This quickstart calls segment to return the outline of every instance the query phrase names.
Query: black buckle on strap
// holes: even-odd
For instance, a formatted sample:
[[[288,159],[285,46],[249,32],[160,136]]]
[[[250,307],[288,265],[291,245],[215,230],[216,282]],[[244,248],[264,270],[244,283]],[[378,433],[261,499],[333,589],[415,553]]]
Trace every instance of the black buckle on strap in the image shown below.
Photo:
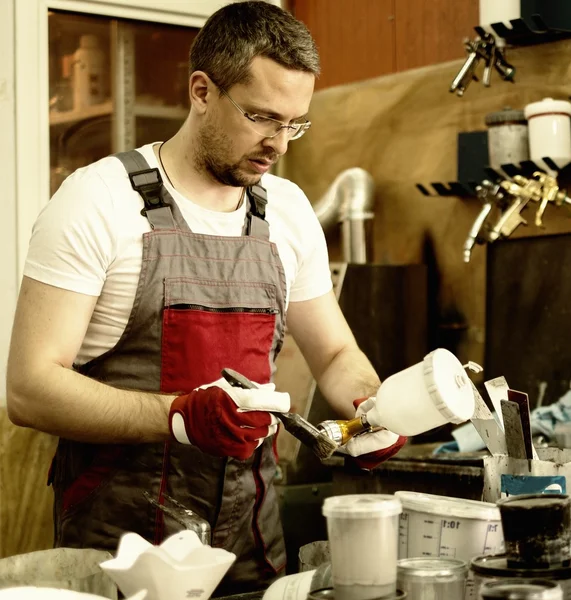
[[[252,186],[247,188],[248,195],[251,200],[251,211],[253,215],[265,220],[265,208],[267,204],[267,193],[264,187],[258,184]]]
[[[163,182],[158,168],[152,168],[129,173],[129,178],[133,189],[141,195],[144,201],[145,207],[141,212],[144,216],[147,212],[145,211],[168,206],[162,198],[161,191],[163,186]],[[149,175],[155,175],[155,181],[146,181]]]

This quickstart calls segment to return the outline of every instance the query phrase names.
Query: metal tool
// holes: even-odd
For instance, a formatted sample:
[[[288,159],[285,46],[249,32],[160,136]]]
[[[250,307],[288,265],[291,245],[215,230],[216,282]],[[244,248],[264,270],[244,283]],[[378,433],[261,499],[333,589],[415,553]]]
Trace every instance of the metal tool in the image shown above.
[[[508,399],[508,394],[509,386],[504,376],[500,376],[491,380],[484,382],[484,385],[491,401],[502,429],[504,429],[503,417],[501,401]]]
[[[502,202],[504,198],[504,194],[500,185],[487,180],[483,180],[480,185],[476,186],[476,190],[478,197],[483,203],[482,207],[471,228],[468,236],[464,244],[463,253],[464,262],[468,263],[470,261],[472,249],[476,243],[486,243],[488,236],[482,234],[486,221],[491,212],[494,205]]]
[[[554,202],[558,207],[565,203],[571,204],[571,200],[567,195],[565,191],[559,188],[557,180],[554,176],[538,171],[533,174],[538,180],[541,185],[541,194],[540,205],[536,213],[535,222],[536,226],[541,227],[543,226],[542,219],[546,208],[549,202]]]
[[[530,420],[529,399],[527,394],[516,390],[508,389],[508,400],[518,404],[526,452],[526,457],[529,459],[538,459],[538,456],[532,442],[531,424]]]
[[[540,203],[536,213],[535,224],[542,227],[542,218],[547,206],[550,202],[560,206],[565,203],[571,205],[571,199],[567,195],[565,191],[560,189],[556,177],[537,170],[533,175],[534,178],[527,178],[520,175],[514,175],[513,181],[503,180],[500,184],[511,196],[515,197],[512,214],[506,216],[501,224],[502,217],[494,229],[497,233],[507,237],[521,223],[527,223],[520,214],[530,200]]]
[[[171,518],[185,529],[196,532],[203,545],[211,545],[211,528],[208,522],[167,494],[163,494],[163,499],[164,503],[161,503],[151,496],[147,491],[143,491],[143,495],[150,504]]]
[[[470,382],[472,386],[475,398],[475,409],[471,421],[488,449],[492,455],[506,455],[507,451],[506,442],[504,433],[494,418],[492,414],[473,382]]]
[[[475,71],[481,58],[478,52],[478,45],[480,41],[479,37],[473,42],[466,38],[463,42],[468,56],[465,61],[460,70],[452,82],[449,91],[452,93],[456,92],[459,97],[463,96],[463,95],[470,84],[475,78]]]
[[[467,58],[450,86],[449,91],[456,94],[461,97],[465,92],[472,81],[477,81],[476,70],[480,61],[484,61],[485,65],[482,80],[483,84],[487,87],[491,85],[491,75],[494,68],[503,80],[514,82],[515,68],[506,60],[504,50],[497,47],[495,38],[491,33],[487,33],[481,37],[476,37],[473,41],[466,37],[463,41],[464,47],[467,54]]]
[[[564,204],[571,205],[571,199],[564,190],[560,188],[556,176],[536,170],[530,178],[515,174],[511,179],[502,180],[495,183],[485,179],[475,189],[479,198],[483,203],[482,207],[471,228],[463,248],[463,258],[466,263],[470,261],[472,251],[475,244],[482,244],[495,241],[501,237],[506,238],[510,236],[520,224],[527,225],[527,221],[522,214],[531,201],[539,204],[535,217],[535,226],[543,227],[543,216],[548,205],[553,204],[558,207]],[[499,210],[499,215],[494,223],[490,225],[492,211],[496,206]]]
[[[327,420],[318,424],[317,428],[339,445],[346,444],[352,437],[372,431],[373,427],[368,421],[366,415],[362,415],[349,420]]]
[[[275,411],[267,411],[277,417],[283,424],[285,429],[307,446],[322,460],[330,457],[338,447],[338,444],[298,414],[292,413],[283,413]],[[257,385],[238,372],[228,368],[224,368],[221,373],[225,380],[233,386],[245,389],[256,389]]]
[[[515,402],[507,400],[501,400],[501,411],[505,429],[505,435],[507,451],[510,458],[523,459],[527,459],[526,447],[522,425],[519,405]]]
[[[502,213],[496,224],[492,227],[489,233],[489,241],[496,241],[500,236],[509,237],[517,227],[521,224],[527,225],[527,220],[520,214],[527,205],[529,201],[534,200],[538,201],[541,197],[541,185],[537,180],[531,179],[526,179],[520,176],[516,175],[513,181],[505,180],[500,182],[500,186],[510,194],[513,199],[509,205]]]

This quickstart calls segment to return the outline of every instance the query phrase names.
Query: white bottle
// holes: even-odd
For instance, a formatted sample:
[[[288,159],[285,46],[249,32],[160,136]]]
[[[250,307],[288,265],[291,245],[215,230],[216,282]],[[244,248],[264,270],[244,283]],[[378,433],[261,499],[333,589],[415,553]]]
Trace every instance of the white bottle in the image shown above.
[[[560,166],[567,164],[571,159],[571,103],[565,100],[555,100],[551,98],[544,98],[543,100],[526,105],[524,109],[525,115],[528,120],[530,153],[531,159],[543,167],[542,157],[549,157]]]
[[[496,44],[502,48],[505,46],[505,40],[499,36],[491,26],[492,23],[503,23],[506,27],[511,28],[510,21],[521,18],[521,0],[480,0],[479,5],[479,24],[485,31],[492,34],[496,39]]]
[[[418,435],[446,423],[461,423],[471,418],[475,408],[475,398],[472,385],[461,362],[449,350],[438,348],[426,356],[423,361],[390,376],[383,381],[376,395],[376,401],[373,407],[366,413],[369,424],[374,427],[382,426],[395,433],[406,436]]]
[[[80,43],[79,47],[74,54],[73,66],[74,110],[80,110],[86,107],[103,102],[105,98],[104,81],[105,83],[105,57],[103,52],[99,47],[98,38],[94,35],[83,35],[80,39]]]

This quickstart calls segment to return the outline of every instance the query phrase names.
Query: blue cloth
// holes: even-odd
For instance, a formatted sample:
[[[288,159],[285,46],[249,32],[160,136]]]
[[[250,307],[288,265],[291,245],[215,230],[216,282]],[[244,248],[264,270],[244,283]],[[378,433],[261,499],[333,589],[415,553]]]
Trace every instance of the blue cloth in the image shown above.
[[[554,432],[557,423],[564,423],[571,422],[571,389],[556,402],[548,406],[540,407],[533,410],[530,416],[530,420],[532,435],[542,434],[551,440],[555,437]],[[434,449],[433,454],[456,452],[462,451],[462,452],[482,450],[486,447],[484,443],[479,436],[472,423],[468,422],[452,432],[455,441],[446,442]],[[473,435],[474,431],[479,439],[475,439]]]

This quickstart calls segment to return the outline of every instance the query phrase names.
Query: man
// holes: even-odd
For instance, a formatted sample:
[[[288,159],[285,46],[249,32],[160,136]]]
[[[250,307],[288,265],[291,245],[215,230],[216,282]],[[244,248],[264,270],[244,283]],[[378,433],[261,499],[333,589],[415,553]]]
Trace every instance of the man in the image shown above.
[[[191,48],[189,90],[191,106],[187,120],[172,139],[98,161],[71,174],[40,215],[33,230],[15,321],[8,370],[8,410],[13,422],[61,437],[50,475],[55,490],[55,545],[115,549],[122,532],[135,531],[156,544],[177,529],[155,506],[171,496],[211,524],[212,544],[236,552],[237,560],[218,593],[235,593],[264,587],[285,567],[285,553],[273,478],[276,466],[272,437],[277,427],[272,411],[288,411],[289,395],[274,391],[270,382],[284,333],[286,309],[288,325],[323,393],[342,418],[354,417],[353,400],[373,395],[381,382],[357,346],[332,293],[325,237],[306,197],[294,184],[266,173],[293,141],[311,126],[306,117],[320,63],[315,45],[305,26],[279,7],[257,1],[231,4],[214,13],[200,32]],[[370,468],[395,453],[406,440],[384,430],[364,435],[347,449]],[[223,367],[231,367],[263,386],[256,390],[235,390],[219,378]]]

